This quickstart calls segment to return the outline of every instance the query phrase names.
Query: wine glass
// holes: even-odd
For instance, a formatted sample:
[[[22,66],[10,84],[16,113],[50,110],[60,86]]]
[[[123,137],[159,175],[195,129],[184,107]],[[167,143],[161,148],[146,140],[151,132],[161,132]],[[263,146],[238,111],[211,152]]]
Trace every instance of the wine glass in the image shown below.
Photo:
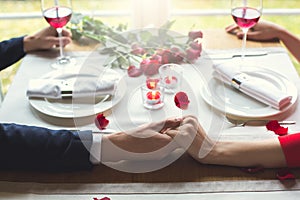
[[[64,55],[63,49],[62,40],[61,41],[63,27],[68,23],[72,15],[72,7],[71,0],[41,0],[41,7],[43,15],[46,20],[52,27],[56,29],[57,32],[60,39],[59,46],[60,51],[60,55],[55,62],[51,64],[52,67],[57,69],[62,67],[71,66],[75,64],[75,59],[68,56]]]
[[[242,29],[243,33],[243,37],[241,53],[241,59],[242,63],[244,61],[246,44],[248,30],[254,26],[259,20],[262,14],[263,0],[231,0],[231,14],[236,24]]]

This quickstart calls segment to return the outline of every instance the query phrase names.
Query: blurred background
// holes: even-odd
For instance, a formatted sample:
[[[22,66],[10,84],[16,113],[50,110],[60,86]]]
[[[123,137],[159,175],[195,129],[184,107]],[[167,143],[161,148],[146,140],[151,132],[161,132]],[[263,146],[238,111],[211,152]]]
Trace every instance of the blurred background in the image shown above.
[[[80,13],[94,17],[112,26],[120,23],[127,24],[129,28],[133,29],[148,26],[158,26],[166,20],[176,20],[175,24],[172,26],[172,30],[184,33],[192,29],[223,29],[228,25],[234,23],[230,13],[230,0],[72,0],[74,12]],[[48,25],[42,16],[40,6],[40,0],[0,0],[0,40],[4,40],[10,38],[33,33]],[[269,20],[285,27],[296,35],[300,36],[300,0],[264,0],[264,7],[263,14],[261,19]],[[20,63],[20,62],[13,66],[0,72],[0,76],[2,80],[3,91],[6,92]],[[300,73],[300,65],[291,57],[296,68]]]

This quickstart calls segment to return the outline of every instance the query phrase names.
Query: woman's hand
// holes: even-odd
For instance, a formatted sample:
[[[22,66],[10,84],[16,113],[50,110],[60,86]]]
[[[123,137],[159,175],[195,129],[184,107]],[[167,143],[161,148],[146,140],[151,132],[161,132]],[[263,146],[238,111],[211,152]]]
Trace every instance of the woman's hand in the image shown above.
[[[43,50],[50,49],[56,46],[59,46],[60,42],[57,32],[55,29],[49,26],[50,27],[45,28],[33,35],[24,37],[24,50],[26,53],[32,51],[39,50]],[[62,35],[63,35],[61,39],[62,41],[63,46],[65,46],[70,43],[71,43],[71,33],[66,30],[63,30]]]
[[[280,39],[280,34],[283,30],[284,29],[280,26],[276,24],[266,21],[261,20],[252,28],[248,30],[247,38],[248,40],[261,41],[275,41]],[[243,33],[237,25],[233,24],[225,28],[225,30],[229,33],[234,34],[240,39],[244,38],[243,37]]]
[[[205,131],[199,123],[196,117],[194,116],[187,116],[183,118],[183,120],[181,126],[175,130],[176,129],[171,129],[165,132],[165,134],[169,135],[171,137],[183,148],[188,150],[188,152],[193,158],[202,163],[208,163],[210,159],[211,155],[211,151],[212,151],[214,146],[214,142],[208,137]]]
[[[266,21],[259,21],[254,27],[249,30],[247,35],[247,39],[255,41],[281,41],[295,58],[296,58],[299,63],[300,61],[300,38],[294,34],[290,32],[284,28],[276,24]],[[229,33],[236,35],[240,40],[243,36],[243,32],[239,29],[237,25],[229,25],[231,26],[226,27],[226,31]]]
[[[188,150],[188,152],[193,158],[202,163],[206,164],[229,165],[227,166],[247,167],[260,166],[268,168],[277,167],[282,167],[286,166],[285,162],[285,158],[278,140],[276,137],[265,140],[257,141],[214,141],[208,137],[205,131],[194,116],[189,116],[184,118],[181,126],[175,130],[169,130],[165,133],[173,138],[179,145]]]

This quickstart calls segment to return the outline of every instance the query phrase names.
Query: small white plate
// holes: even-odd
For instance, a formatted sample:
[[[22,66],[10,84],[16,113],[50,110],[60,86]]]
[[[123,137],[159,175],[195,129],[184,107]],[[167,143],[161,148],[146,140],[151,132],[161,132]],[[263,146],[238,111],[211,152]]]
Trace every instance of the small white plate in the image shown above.
[[[119,81],[118,80],[117,88],[113,96],[106,100],[102,98],[97,99],[97,97],[82,101],[78,100],[74,100],[71,98],[56,99],[38,98],[29,98],[30,105],[38,111],[44,114],[55,117],[64,118],[75,118],[91,116],[98,113],[103,112],[111,108],[117,104],[124,96],[126,92],[126,82],[122,76],[114,70],[110,69],[105,69],[104,71],[91,73],[87,71],[77,71],[72,68],[72,71],[62,70],[56,70],[49,73],[42,77],[43,78],[73,80],[79,77],[90,77],[94,79],[96,75],[100,80],[100,76],[111,75],[118,77]]]
[[[211,106],[226,114],[228,116],[234,118],[245,119],[272,118],[287,112],[293,108],[295,103],[297,99],[298,94],[296,86],[291,82],[284,76],[275,71],[268,69],[260,67],[246,67],[242,71],[250,75],[267,81],[273,85],[280,90],[292,96],[291,104],[280,110],[278,110],[260,102],[244,94],[231,86],[225,84],[220,81],[213,78],[208,81],[208,85],[202,87],[201,92],[202,98]]]

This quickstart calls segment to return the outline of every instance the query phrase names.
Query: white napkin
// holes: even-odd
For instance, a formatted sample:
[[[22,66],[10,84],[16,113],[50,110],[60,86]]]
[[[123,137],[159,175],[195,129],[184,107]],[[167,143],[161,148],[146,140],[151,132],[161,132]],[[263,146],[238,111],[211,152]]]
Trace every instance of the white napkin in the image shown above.
[[[90,97],[102,95],[106,95],[108,94],[113,95],[116,88],[116,84],[118,80],[115,78],[111,78],[100,80],[93,78],[86,78],[88,77],[80,78],[73,79],[34,79],[29,81],[27,92],[28,97],[48,98],[55,99],[60,99],[67,94],[68,95],[74,97]]]
[[[259,77],[255,77],[248,74],[240,71],[238,67],[228,65],[224,65],[214,65],[214,72],[213,76],[218,79],[229,85],[231,85],[240,91],[257,100],[276,109],[280,110],[289,104],[292,100],[292,96],[280,90],[270,82],[268,82],[267,77],[263,79]]]

